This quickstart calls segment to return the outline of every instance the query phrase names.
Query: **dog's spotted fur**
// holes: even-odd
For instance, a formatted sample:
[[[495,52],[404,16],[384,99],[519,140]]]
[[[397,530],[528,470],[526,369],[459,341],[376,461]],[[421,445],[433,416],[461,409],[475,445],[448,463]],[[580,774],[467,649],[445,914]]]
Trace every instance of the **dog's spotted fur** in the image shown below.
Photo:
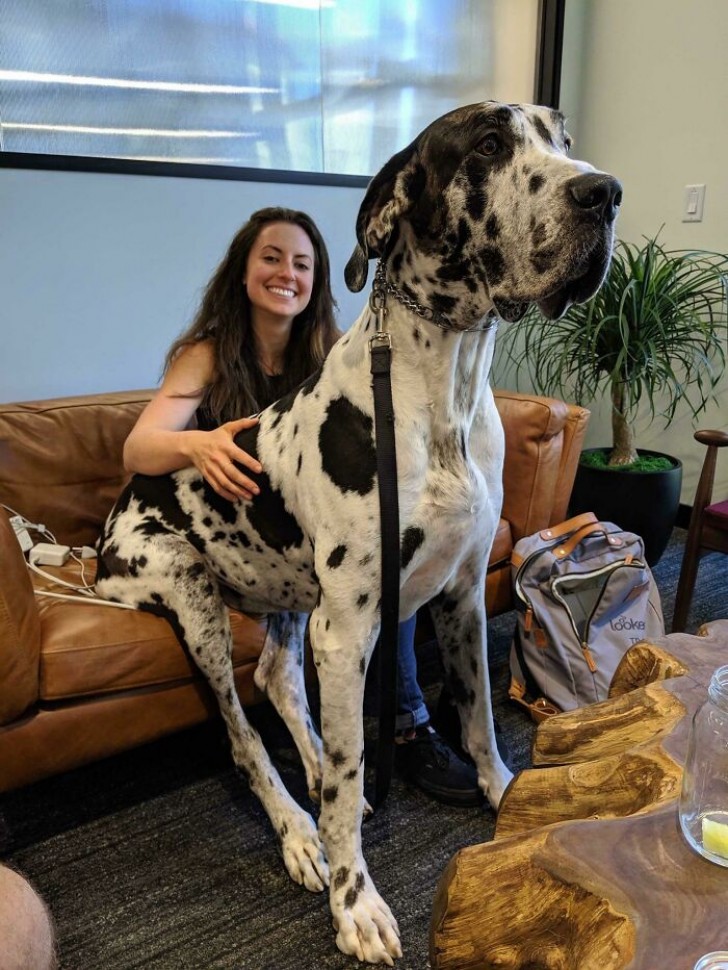
[[[275,827],[290,875],[314,891],[328,883],[339,948],[365,961],[390,963],[400,953],[396,922],[373,886],[361,850],[364,674],[379,630],[380,540],[369,348],[373,319],[368,308],[304,387],[264,410],[258,427],[239,435],[236,443],[262,460],[261,496],[237,506],[221,499],[193,468],[162,477],[135,476],[110,515],[99,551],[99,593],[167,617],[214,690],[229,732],[234,760],[247,774]],[[460,707],[464,743],[477,764],[480,786],[496,807],[511,776],[496,750],[489,689],[483,597],[485,566],[501,508],[503,436],[487,379],[495,334],[462,333],[493,311],[516,320],[533,301],[551,318],[596,292],[608,264],[620,187],[615,180],[567,157],[567,139],[560,114],[540,107],[483,103],[456,110],[433,123],[372,180],[357,220],[358,245],[347,267],[347,284],[357,291],[365,285],[368,259],[378,255],[386,264],[387,279],[404,296],[443,315],[456,331],[441,330],[389,296],[386,321],[393,341],[393,380],[402,531],[401,616],[409,616],[425,602],[430,605],[449,683]],[[256,679],[285,718],[303,758],[310,791],[321,794],[320,826],[289,797],[256,732],[249,726],[235,694],[230,658],[231,634],[217,580],[239,591],[247,610],[274,613]],[[323,746],[315,733],[306,704],[302,667],[303,613],[311,613],[311,636],[321,689]]]

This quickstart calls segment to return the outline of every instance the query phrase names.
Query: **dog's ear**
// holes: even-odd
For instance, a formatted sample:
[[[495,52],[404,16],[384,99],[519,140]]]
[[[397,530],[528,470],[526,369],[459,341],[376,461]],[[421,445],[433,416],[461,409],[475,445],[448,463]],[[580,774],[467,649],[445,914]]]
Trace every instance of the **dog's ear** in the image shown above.
[[[352,254],[345,267],[344,274],[346,284],[349,290],[353,292],[360,292],[363,288],[366,282],[368,274],[368,256],[360,244],[357,243]]]
[[[418,197],[424,184],[424,172],[417,158],[419,138],[391,158],[370,183],[359,211],[356,226],[357,244],[345,268],[345,281],[350,291],[359,292],[364,286],[367,279],[369,259],[385,255],[399,216],[409,210]]]

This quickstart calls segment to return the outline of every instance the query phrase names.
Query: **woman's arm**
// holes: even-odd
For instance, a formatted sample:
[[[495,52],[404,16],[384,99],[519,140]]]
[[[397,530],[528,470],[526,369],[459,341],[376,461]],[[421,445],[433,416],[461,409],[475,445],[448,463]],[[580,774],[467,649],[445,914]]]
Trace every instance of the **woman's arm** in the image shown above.
[[[141,414],[125,443],[123,456],[126,471],[152,475],[164,474],[194,465],[217,492],[228,500],[249,499],[259,492],[258,486],[234,466],[235,460],[259,474],[263,468],[254,458],[234,444],[234,437],[239,431],[254,425],[258,418],[245,418],[227,423],[212,431],[202,431],[194,428],[194,418],[212,374],[213,362],[210,343],[203,342],[184,349],[170,366],[160,389]]]

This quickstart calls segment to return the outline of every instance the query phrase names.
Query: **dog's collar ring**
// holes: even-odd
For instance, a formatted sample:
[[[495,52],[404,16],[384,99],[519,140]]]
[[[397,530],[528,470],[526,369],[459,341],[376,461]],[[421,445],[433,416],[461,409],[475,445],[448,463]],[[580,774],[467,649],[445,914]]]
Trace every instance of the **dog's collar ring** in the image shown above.
[[[469,328],[459,327],[451,323],[448,319],[429,307],[424,306],[403,293],[387,280],[384,265],[380,262],[377,267],[369,303],[372,310],[377,316],[378,325],[377,331],[383,330],[383,316],[386,311],[386,296],[391,295],[402,305],[427,321],[448,332],[461,333],[485,333],[496,327],[498,322],[497,317],[493,311],[489,312],[485,324]],[[382,318],[382,327],[379,326],[380,314]]]

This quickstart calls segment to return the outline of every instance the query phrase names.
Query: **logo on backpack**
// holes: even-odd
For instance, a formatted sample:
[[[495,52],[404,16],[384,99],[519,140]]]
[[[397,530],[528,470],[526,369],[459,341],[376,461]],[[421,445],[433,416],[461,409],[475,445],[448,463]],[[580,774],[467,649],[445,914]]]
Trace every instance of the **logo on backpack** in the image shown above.
[[[644,631],[646,627],[645,621],[622,615],[616,620],[610,621],[610,628],[616,632],[634,631],[632,630]]]

